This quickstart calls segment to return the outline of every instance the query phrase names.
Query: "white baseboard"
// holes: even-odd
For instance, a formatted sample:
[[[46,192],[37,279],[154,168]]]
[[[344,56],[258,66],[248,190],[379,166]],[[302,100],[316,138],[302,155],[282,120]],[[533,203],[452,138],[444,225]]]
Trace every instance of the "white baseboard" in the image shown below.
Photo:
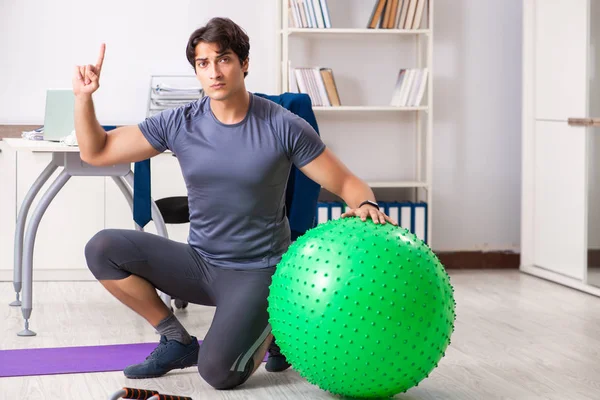
[[[88,269],[39,269],[34,271],[34,282],[37,281],[95,281],[96,279]],[[13,270],[0,270],[0,282],[13,282]]]
[[[600,297],[600,288],[587,284],[581,281],[546,269],[531,265],[521,265],[520,270],[525,273],[568,287],[593,295]]]

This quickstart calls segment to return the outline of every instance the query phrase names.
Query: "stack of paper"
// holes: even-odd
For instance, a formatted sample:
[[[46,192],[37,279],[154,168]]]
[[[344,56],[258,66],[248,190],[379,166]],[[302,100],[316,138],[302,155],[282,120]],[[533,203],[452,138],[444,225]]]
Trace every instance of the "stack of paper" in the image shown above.
[[[148,116],[156,114],[167,109],[179,107],[202,98],[205,94],[203,89],[197,85],[192,86],[189,82],[182,82],[169,83],[152,81],[149,99]],[[171,82],[175,81],[176,77],[168,77]],[[189,77],[181,77],[185,79]]]

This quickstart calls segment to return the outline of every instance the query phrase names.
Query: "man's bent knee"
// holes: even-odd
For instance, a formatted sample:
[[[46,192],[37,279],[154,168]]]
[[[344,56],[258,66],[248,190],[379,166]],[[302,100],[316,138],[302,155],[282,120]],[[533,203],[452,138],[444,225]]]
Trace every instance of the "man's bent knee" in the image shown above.
[[[198,370],[200,375],[209,385],[218,390],[225,390],[232,389],[244,383],[249,378],[253,371],[253,363],[251,358],[244,371],[231,370],[215,364],[211,364],[206,361],[200,361],[198,364]]]
[[[120,252],[126,251],[130,248],[135,251],[134,245],[121,235],[115,229],[106,229],[98,232],[86,244],[84,252],[88,267],[97,280],[109,280],[122,279],[130,275],[130,274],[120,268],[116,261],[116,255]]]

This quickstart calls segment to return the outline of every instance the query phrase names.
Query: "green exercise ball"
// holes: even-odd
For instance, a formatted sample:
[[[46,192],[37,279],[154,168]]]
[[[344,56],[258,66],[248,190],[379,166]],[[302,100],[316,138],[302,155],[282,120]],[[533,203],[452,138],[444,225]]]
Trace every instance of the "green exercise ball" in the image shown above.
[[[406,391],[427,377],[445,354],[454,327],[455,305],[452,286],[442,264],[426,244],[406,229],[387,223],[382,225],[350,216],[320,224],[297,239],[283,256],[272,278],[268,309],[273,333],[282,352],[297,372],[309,382],[334,394],[355,397],[387,397]]]

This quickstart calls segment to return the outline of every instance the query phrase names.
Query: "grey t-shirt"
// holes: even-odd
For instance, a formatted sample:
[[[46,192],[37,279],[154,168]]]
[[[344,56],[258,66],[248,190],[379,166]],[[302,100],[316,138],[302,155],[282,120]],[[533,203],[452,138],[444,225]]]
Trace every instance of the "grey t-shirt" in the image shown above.
[[[290,243],[290,230],[285,208],[285,190],[292,163],[298,167],[304,166],[323,152],[325,145],[310,124],[295,114],[273,102],[250,93],[249,111],[244,120],[236,124],[226,125],[217,120],[210,108],[210,98],[206,97],[182,107],[166,110],[143,121],[139,127],[150,144],[160,153],[168,149],[175,154],[179,162],[187,188],[191,222],[188,243],[214,265],[226,268],[263,268],[277,265]]]

